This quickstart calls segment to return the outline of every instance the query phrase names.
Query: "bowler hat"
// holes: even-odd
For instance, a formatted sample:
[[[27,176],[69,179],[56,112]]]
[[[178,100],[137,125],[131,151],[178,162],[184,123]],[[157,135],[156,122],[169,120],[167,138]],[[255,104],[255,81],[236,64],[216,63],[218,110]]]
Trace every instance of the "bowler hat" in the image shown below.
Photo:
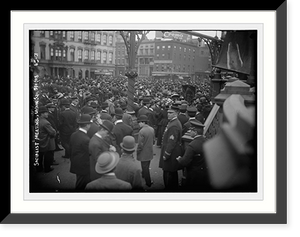
[[[82,108],[81,111],[82,114],[87,114],[92,115],[96,113],[96,112],[92,107],[86,106]]]
[[[146,97],[144,98],[143,99],[143,104],[149,104],[150,102],[150,98]]]
[[[140,122],[148,122],[148,117],[146,115],[142,115],[138,117],[137,121]]]
[[[191,106],[187,108],[187,112],[190,113],[196,113],[197,112],[197,108],[193,106]]]
[[[118,116],[123,116],[123,110],[120,108],[116,108],[115,111],[115,115]]]
[[[88,124],[92,123],[91,116],[88,114],[82,114],[78,120],[77,121],[78,124]]]
[[[102,127],[111,133],[112,133],[112,132],[114,125],[111,121],[105,120],[105,122],[104,120],[102,124],[99,125]]]
[[[128,151],[134,151],[136,147],[135,140],[136,139],[132,136],[126,136],[123,138],[123,142],[120,145],[123,150]]]
[[[118,153],[117,152],[113,152],[108,151],[101,153],[97,160],[95,167],[95,171],[100,174],[104,174],[109,172],[115,168],[118,163],[120,158]]]
[[[100,118],[100,119],[105,120],[113,121],[112,120],[112,116],[107,113],[101,113]]]
[[[40,107],[39,108],[38,114],[39,112],[39,114],[47,112],[49,112],[47,107],[46,106],[42,106]]]

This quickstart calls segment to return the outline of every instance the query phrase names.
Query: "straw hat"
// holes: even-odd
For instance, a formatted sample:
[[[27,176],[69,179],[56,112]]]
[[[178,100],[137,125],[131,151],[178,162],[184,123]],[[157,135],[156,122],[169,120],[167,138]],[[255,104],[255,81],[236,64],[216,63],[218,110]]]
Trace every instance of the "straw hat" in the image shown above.
[[[99,174],[104,174],[109,172],[115,168],[118,163],[120,158],[118,153],[114,152],[110,152],[109,151],[101,153],[97,160],[95,167],[95,171]]]

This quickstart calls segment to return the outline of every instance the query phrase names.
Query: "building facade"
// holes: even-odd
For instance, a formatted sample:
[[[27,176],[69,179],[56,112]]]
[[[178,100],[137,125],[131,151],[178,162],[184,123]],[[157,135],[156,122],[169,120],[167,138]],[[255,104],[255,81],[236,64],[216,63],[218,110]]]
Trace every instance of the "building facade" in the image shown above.
[[[154,67],[155,47],[155,41],[153,40],[146,40],[142,41],[139,47],[137,54],[137,63],[138,73],[139,77],[147,77],[152,76],[152,74]]]
[[[178,40],[167,40],[155,39],[155,50],[154,65],[153,76],[169,76],[171,77],[175,75],[179,77],[185,77],[194,78],[197,73],[204,71],[210,70],[211,65],[210,62],[210,57],[208,47],[205,45],[200,45],[196,42],[191,41],[187,42],[183,42]]]
[[[115,48],[116,40],[115,31],[73,31],[67,30],[65,31],[32,31],[31,33],[32,45],[34,53],[37,53],[40,60],[39,66],[42,68],[44,74],[56,77],[65,77],[67,76],[79,78],[94,78],[101,74],[115,75]]]

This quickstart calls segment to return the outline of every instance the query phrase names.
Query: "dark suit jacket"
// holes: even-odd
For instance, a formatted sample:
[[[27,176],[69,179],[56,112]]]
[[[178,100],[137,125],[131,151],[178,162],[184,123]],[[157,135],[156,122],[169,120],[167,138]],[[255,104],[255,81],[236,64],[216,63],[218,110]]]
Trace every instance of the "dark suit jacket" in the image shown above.
[[[171,121],[170,121],[166,128],[166,130],[163,136],[163,140],[162,145],[159,166],[161,168],[165,171],[173,172],[177,171],[180,167],[178,162],[176,159],[177,157],[182,155],[181,141],[182,127],[180,122],[177,118]],[[163,160],[163,156],[165,156],[167,160],[165,161]]]
[[[99,156],[102,153],[109,150],[109,145],[110,145],[108,141],[104,141],[104,139],[99,137],[96,134],[90,139],[89,144],[90,162],[90,173],[91,181],[101,177],[101,175],[97,173],[96,174],[95,167],[96,163]]]
[[[70,136],[76,130],[77,126],[76,115],[72,110],[68,109],[66,109],[60,113],[59,120],[59,127],[60,135],[63,136]]]
[[[202,136],[196,136],[193,141],[189,143],[187,147],[183,156],[179,159],[179,163],[183,166],[186,167],[186,184],[188,189],[191,190],[195,190],[202,191],[209,190],[209,176],[207,166],[204,155],[203,148],[203,143],[207,140]]]
[[[178,119],[180,122],[182,126],[183,128],[183,126],[189,119],[187,115],[183,113],[180,113],[177,118],[178,118]]]
[[[133,131],[132,127],[131,127],[123,122],[118,122],[114,127],[112,131],[115,136],[116,142],[117,148],[116,146],[117,151],[119,154],[120,155],[122,154],[121,151],[120,143],[122,143],[124,137],[129,135],[132,136],[133,136]]]
[[[82,175],[89,175],[90,173],[89,149],[89,143],[90,139],[87,134],[80,130],[78,130],[72,134],[70,140],[70,154],[71,154],[70,158],[71,164],[70,168],[70,172],[75,174]]]

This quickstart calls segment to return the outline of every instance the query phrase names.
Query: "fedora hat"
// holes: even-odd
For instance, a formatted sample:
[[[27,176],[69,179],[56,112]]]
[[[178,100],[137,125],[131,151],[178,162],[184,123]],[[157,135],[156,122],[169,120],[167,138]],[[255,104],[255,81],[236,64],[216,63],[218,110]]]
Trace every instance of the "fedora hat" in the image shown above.
[[[138,117],[137,121],[140,122],[148,122],[149,121],[147,116],[146,115],[142,115]]]
[[[95,171],[99,174],[104,174],[109,172],[115,168],[118,163],[120,158],[118,153],[116,152],[111,152],[108,151],[101,153],[98,158],[95,167]]]
[[[78,124],[89,124],[93,122],[91,119],[91,116],[88,114],[82,114],[78,120],[77,121]]]
[[[134,151],[136,147],[135,140],[133,136],[126,136],[123,138],[123,142],[120,145],[123,150],[130,151]]]
[[[99,125],[108,131],[108,132],[112,133],[112,131],[114,127],[114,124],[110,121],[106,120],[101,124]]]

